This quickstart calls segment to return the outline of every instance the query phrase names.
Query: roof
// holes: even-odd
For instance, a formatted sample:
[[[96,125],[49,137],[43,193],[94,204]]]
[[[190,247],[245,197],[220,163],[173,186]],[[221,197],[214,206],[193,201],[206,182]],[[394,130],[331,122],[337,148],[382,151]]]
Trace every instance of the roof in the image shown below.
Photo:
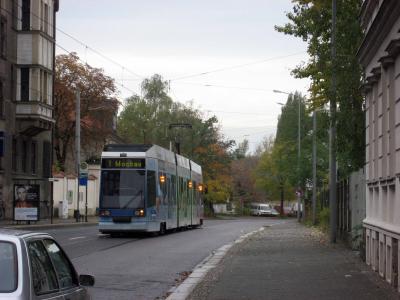
[[[107,152],[119,152],[123,151],[130,152],[145,152],[153,146],[152,144],[108,144],[104,146],[104,151]]]
[[[26,230],[10,229],[6,229],[0,228],[0,237],[2,236],[6,236],[23,237],[33,235],[41,235],[45,234],[48,235],[45,233],[28,231]]]

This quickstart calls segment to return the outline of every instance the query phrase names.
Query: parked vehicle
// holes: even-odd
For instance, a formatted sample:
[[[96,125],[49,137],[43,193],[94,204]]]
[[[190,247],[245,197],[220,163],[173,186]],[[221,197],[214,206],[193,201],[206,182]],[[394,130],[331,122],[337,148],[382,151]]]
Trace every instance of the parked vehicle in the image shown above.
[[[5,299],[9,300],[14,299],[28,300],[33,299],[43,299],[62,300],[66,299],[75,300],[82,300],[91,298],[88,292],[84,286],[94,286],[94,277],[90,275],[78,275],[73,265],[65,253],[59,245],[50,235],[43,233],[36,233],[24,231],[0,229],[0,300]]]
[[[279,215],[279,211],[278,213],[270,204],[262,203],[252,203],[251,206],[251,215],[256,216],[275,216]]]

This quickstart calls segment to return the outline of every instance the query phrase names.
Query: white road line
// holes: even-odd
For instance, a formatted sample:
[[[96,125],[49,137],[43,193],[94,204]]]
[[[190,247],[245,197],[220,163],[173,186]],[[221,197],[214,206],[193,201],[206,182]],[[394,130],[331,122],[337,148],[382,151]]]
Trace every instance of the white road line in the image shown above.
[[[69,238],[69,240],[73,240],[82,239],[86,238],[86,236],[81,236],[77,237]]]

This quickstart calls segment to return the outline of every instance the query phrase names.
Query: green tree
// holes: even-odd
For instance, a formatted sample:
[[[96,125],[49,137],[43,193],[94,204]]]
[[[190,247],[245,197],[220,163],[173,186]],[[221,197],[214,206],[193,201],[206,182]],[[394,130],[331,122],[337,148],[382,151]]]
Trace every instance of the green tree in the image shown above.
[[[331,45],[331,0],[294,0],[293,11],[286,14],[290,22],[282,26],[276,26],[277,31],[300,38],[308,44],[309,61],[300,65],[292,71],[296,78],[307,78],[311,79],[309,104],[312,109],[324,107],[329,101],[331,94],[331,88],[332,70],[335,69],[337,76],[337,84],[336,93],[338,106],[337,121],[337,148],[339,169],[342,174],[346,174],[363,166],[365,159],[365,151],[363,98],[359,90],[361,75],[361,69],[356,58],[356,54],[362,38],[362,34],[358,18],[362,0],[337,0],[337,60],[332,62],[330,49]]]
[[[220,131],[218,120],[214,115],[206,119],[201,112],[190,104],[186,105],[176,102],[168,95],[168,82],[164,81],[160,75],[154,75],[149,79],[145,79],[142,84],[142,96],[134,95],[127,99],[118,120],[118,134],[130,143],[153,143],[169,149],[170,143],[180,142],[181,148],[181,154],[192,159],[201,165],[203,169],[203,177],[205,182],[209,187],[209,193],[205,197],[208,202],[219,202],[230,197],[231,191],[231,184],[230,163],[232,158],[231,149],[234,145],[233,141],[225,140]],[[192,128],[170,128],[169,124],[184,124],[190,124]]]

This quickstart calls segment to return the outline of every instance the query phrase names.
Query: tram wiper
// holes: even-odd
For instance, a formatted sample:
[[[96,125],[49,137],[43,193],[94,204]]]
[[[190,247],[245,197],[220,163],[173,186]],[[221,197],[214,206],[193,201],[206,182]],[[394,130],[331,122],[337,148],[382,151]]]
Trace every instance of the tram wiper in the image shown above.
[[[141,197],[141,201],[143,198],[143,191],[142,190],[138,191],[121,209],[124,209],[128,207],[132,202],[133,201],[135,200],[138,195],[139,197],[139,193]]]

